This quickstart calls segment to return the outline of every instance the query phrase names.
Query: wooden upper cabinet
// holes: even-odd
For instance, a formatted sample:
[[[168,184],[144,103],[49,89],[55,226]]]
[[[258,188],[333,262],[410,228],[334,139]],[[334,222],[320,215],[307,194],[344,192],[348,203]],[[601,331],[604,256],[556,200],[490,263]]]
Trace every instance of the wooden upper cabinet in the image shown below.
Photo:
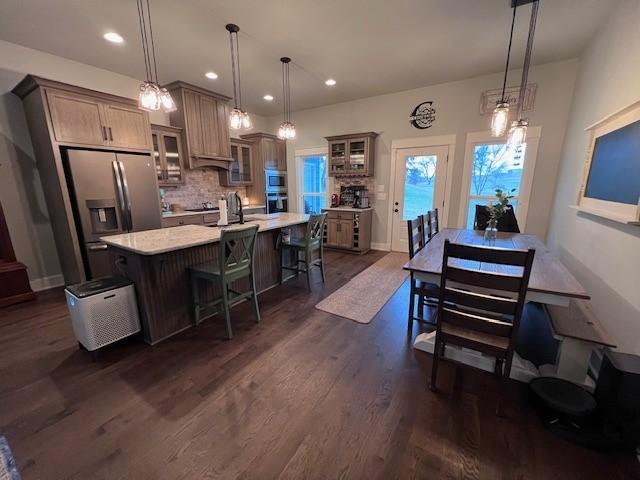
[[[170,123],[174,126],[182,128],[184,141],[187,152],[188,164],[189,168],[208,167],[216,167],[228,169],[231,161],[231,151],[228,121],[228,102],[231,98],[182,82],[174,82],[166,86],[176,102],[178,109],[170,114]]]
[[[375,140],[378,134],[374,132],[364,132],[366,133],[335,136],[325,138],[328,142],[329,160],[329,176],[374,176],[375,148]]]
[[[151,150],[151,135],[148,114],[133,105],[113,101],[112,97],[105,94],[105,98],[101,98],[99,92],[78,93],[55,89],[47,88],[46,95],[54,136],[57,142],[65,143],[139,150]],[[83,90],[76,87],[69,87],[75,90]]]
[[[276,143],[276,147],[277,169],[279,170],[286,171],[287,169],[286,142],[284,140],[277,140]]]
[[[263,148],[264,168],[267,169],[278,169],[278,162],[276,140],[269,138],[264,138],[262,141]]]
[[[228,170],[220,170],[219,173],[220,184],[224,186],[245,186],[253,184],[253,142],[234,138],[230,140],[231,146],[231,153],[233,159]]]
[[[122,105],[106,104],[104,106],[108,136],[110,145],[116,147],[121,147],[137,149],[147,149],[151,148],[150,125],[148,115],[143,111],[139,109]]]
[[[55,138],[58,142],[73,143],[89,145],[106,145],[108,141],[107,132],[104,125],[102,105],[97,99],[55,90],[47,90],[47,97],[53,130]]]

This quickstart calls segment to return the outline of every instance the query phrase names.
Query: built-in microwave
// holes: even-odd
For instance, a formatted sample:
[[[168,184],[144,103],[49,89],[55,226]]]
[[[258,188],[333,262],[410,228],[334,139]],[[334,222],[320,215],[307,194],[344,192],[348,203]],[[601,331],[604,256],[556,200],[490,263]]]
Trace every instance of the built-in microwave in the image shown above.
[[[287,175],[286,171],[277,170],[271,169],[265,169],[265,192],[287,192]]]

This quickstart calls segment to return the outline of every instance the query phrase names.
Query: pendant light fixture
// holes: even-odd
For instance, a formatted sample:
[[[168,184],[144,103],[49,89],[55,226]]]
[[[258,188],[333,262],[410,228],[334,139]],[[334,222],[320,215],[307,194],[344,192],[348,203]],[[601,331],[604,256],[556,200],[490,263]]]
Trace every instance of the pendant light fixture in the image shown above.
[[[510,57],[516,13],[517,3],[513,8],[512,20],[505,68],[501,98],[497,103],[492,115],[491,128],[491,134],[495,137],[500,137],[504,135],[507,129],[508,123],[509,110],[510,106],[505,96],[506,85],[509,66]]]
[[[157,66],[150,11],[149,0],[137,0],[138,17],[141,35],[141,39],[145,64],[146,80],[140,85],[140,89],[138,101],[139,107],[148,111],[153,111],[162,110],[167,113],[177,110],[176,105],[166,88],[161,88],[158,82]],[[146,4],[146,14],[145,11],[145,2]]]
[[[236,130],[243,128],[248,130],[252,128],[252,123],[249,115],[242,107],[242,98],[240,78],[239,48],[238,39],[239,26],[233,24],[227,24],[225,28],[229,32],[233,82],[234,100],[234,107],[230,113],[229,124],[231,129]]]
[[[523,106],[526,90],[532,50],[538,10],[539,0],[533,0],[531,14],[527,43],[523,68],[517,108],[517,119],[512,122],[509,132],[508,143],[509,147],[514,148],[525,143],[526,139],[528,124],[528,119],[522,117]]]
[[[284,118],[279,128],[278,137],[285,140],[295,138],[296,134],[295,126],[291,121],[290,85],[290,74],[289,76],[291,58],[287,57],[283,57],[279,60],[282,62],[283,92],[283,99],[284,101],[283,110]]]

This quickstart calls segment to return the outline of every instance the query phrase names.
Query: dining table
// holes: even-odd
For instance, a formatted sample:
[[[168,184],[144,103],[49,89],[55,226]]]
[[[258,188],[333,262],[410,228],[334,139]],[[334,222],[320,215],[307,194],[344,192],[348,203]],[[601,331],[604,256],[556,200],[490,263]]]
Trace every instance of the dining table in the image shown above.
[[[435,235],[402,268],[411,272],[416,280],[440,285],[442,269],[443,251],[445,239],[455,243],[523,250],[535,249],[535,254],[526,295],[526,302],[536,302],[540,304],[568,307],[573,299],[590,299],[589,294],[579,282],[536,235],[506,232],[498,232],[495,239],[485,240],[484,231],[467,229],[445,228]],[[566,338],[558,338],[560,342],[554,371],[564,378],[584,383],[587,371],[589,358],[593,345]],[[493,272],[510,273],[518,274],[517,267],[478,262],[465,261],[465,265],[457,265],[467,268]],[[416,337],[413,348],[433,352],[433,333],[423,333]],[[457,358],[465,363],[482,364],[480,357],[470,357],[466,360]],[[486,370],[492,367],[487,363]]]

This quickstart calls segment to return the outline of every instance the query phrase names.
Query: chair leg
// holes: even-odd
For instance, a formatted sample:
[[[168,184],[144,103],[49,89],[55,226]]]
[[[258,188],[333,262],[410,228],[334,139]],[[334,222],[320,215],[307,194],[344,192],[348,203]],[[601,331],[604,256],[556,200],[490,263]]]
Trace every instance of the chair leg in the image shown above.
[[[431,377],[430,390],[434,392],[437,391],[437,374],[439,363],[441,342],[436,334],[436,340],[434,346],[433,359]]]
[[[253,294],[252,296],[254,308],[257,323],[258,321],[259,323],[261,319],[259,309],[257,297],[257,292],[255,284],[255,280],[254,275],[252,270],[250,277],[250,281]]]
[[[191,280],[192,298],[194,313],[194,320],[196,327],[200,322],[200,318],[199,295],[199,290],[198,279],[195,275],[191,275]]]
[[[320,266],[322,282],[325,283],[325,272],[324,267],[323,248],[321,244],[319,251],[320,265]]]
[[[306,275],[307,287],[310,293],[312,291],[311,288],[311,251],[307,248],[304,253],[305,257],[306,267]]]
[[[504,400],[506,388],[506,377],[505,375],[506,371],[504,359],[496,359],[495,373],[498,376],[499,386],[498,396],[496,404],[496,415],[499,417],[504,417]]]
[[[425,320],[424,319],[425,297],[422,295],[418,295],[418,308],[417,317],[421,319],[421,320]]]
[[[279,251],[279,283],[281,284],[283,283],[284,275],[284,268],[283,270],[284,262],[284,251],[285,249],[283,245],[281,245]]]
[[[410,277],[410,295],[409,299],[408,322],[408,330],[411,331],[413,326],[414,313],[414,309],[415,305],[414,304],[415,298],[413,284],[414,286],[413,272]]]
[[[222,283],[222,300],[225,319],[226,325],[227,335],[230,340],[233,336],[230,318],[230,314],[228,294],[228,285]]]

